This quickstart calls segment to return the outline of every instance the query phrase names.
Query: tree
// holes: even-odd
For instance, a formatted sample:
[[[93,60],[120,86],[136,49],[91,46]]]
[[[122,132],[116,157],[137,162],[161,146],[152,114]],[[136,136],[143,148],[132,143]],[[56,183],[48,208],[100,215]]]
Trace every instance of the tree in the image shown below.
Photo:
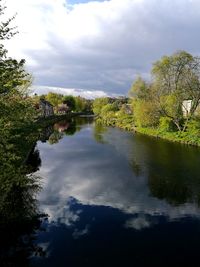
[[[153,94],[153,90],[152,84],[151,84],[147,82],[139,76],[133,83],[131,88],[128,93],[131,98],[131,103],[134,116],[134,119],[136,126],[143,127],[149,127],[158,125],[159,121],[159,116],[160,116],[157,104],[155,103]]]
[[[27,88],[27,85],[30,85],[31,78],[29,74],[25,71],[24,64],[25,66],[25,60],[23,59],[19,61],[16,60],[9,57],[7,57],[7,51],[1,43],[0,46],[0,95],[5,94],[12,93],[13,90],[15,94],[17,90],[18,94],[19,93],[21,89],[25,87]],[[14,16],[6,21],[1,21],[0,24],[0,40],[4,40],[9,39],[14,36],[17,32],[15,31],[15,27],[10,27],[10,23],[14,20]],[[5,7],[4,8],[1,4],[2,1],[0,0],[0,15],[1,17],[4,13]],[[23,89],[21,93],[24,93]]]
[[[30,121],[34,116],[34,109],[31,101],[29,97],[27,97],[28,87],[31,82],[31,77],[25,70],[25,60],[18,61],[14,59],[7,56],[7,51],[1,43],[0,45],[0,123],[1,125],[0,130],[4,131],[25,121]],[[9,39],[16,34],[15,28],[10,27],[10,23],[15,18],[13,17],[5,21],[0,21],[0,40],[4,40]],[[1,4],[1,0],[0,1],[0,18],[4,13],[5,8]],[[0,137],[3,138],[3,132]]]
[[[181,51],[176,53],[171,56],[165,56],[155,63],[154,63],[152,71],[153,76],[154,80],[154,96],[156,100],[159,105],[161,111],[164,116],[171,118],[174,123],[179,131],[183,131],[186,129],[188,122],[194,115],[200,101],[200,57],[195,57],[185,51]],[[184,118],[182,111],[184,100],[192,100],[192,105],[190,110]]]
[[[65,95],[67,96],[64,96],[62,100],[64,104],[68,104],[67,105],[70,109],[71,110],[75,110],[76,106],[76,104],[74,96],[70,95]]]
[[[91,113],[92,111],[92,106],[93,100],[87,99],[80,96],[76,96],[78,97],[75,97],[76,107],[76,111],[78,112],[82,112]]]
[[[134,99],[132,104],[134,112],[134,119],[136,126],[143,127],[147,127],[156,126],[158,125],[160,116],[158,108],[154,102],[152,101],[148,101],[141,99]]]
[[[93,103],[93,112],[96,114],[100,114],[103,107],[109,103],[109,98],[105,97],[101,97],[103,98],[96,98]]]
[[[10,18],[5,21],[0,22],[0,40],[10,39],[10,38],[14,36],[17,32],[15,31],[16,27],[10,27],[10,23],[12,22],[15,17],[16,16],[14,16]],[[2,2],[2,0],[0,0],[0,16],[2,16],[3,15],[6,8],[6,7],[1,4]]]
[[[57,110],[59,103],[60,105],[63,101],[63,95],[51,92],[50,92],[46,95],[45,99],[51,103],[55,108]]]
[[[147,99],[149,96],[149,86],[147,82],[140,77],[142,76],[138,76],[134,82],[133,83],[128,93],[129,97],[132,98]]]

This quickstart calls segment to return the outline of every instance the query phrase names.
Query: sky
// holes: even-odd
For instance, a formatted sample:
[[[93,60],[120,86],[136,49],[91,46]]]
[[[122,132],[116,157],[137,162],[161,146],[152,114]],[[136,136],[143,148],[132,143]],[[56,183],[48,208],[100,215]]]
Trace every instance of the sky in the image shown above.
[[[65,93],[73,92],[91,96],[120,95],[125,95],[136,77],[140,75],[146,79],[151,79],[150,71],[153,63],[158,60],[164,55],[170,55],[179,50],[185,50],[194,55],[200,55],[200,0],[111,0],[107,1],[79,0],[6,0],[7,11],[5,15],[9,16],[18,13],[13,24],[18,26],[19,34],[7,42],[6,46],[10,55],[18,59],[25,58],[28,72],[32,72],[34,89],[37,93],[43,93],[49,91],[55,91]],[[70,91],[65,88],[70,88]]]

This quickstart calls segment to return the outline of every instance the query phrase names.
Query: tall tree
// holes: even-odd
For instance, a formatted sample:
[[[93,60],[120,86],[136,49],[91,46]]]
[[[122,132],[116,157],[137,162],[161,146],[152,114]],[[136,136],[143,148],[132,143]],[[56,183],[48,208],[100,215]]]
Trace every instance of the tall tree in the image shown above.
[[[142,79],[141,75],[140,77],[139,75],[133,83],[128,93],[128,95],[131,99],[132,98],[147,99],[149,97],[150,89],[149,90],[150,85],[143,79]]]
[[[5,48],[3,44],[0,44],[0,95],[5,94],[3,95],[8,94],[13,92],[15,93],[17,92],[24,93],[24,88],[28,88],[27,87],[30,83],[31,79],[30,75],[26,72],[24,67],[25,63],[24,59],[17,61],[17,60],[7,56],[7,52],[8,52]],[[16,33],[15,27],[10,27],[10,25],[14,18],[14,15],[13,17],[5,21],[1,21],[0,24],[0,39],[1,41],[12,38],[17,32]],[[5,7],[1,5],[2,1],[0,0],[0,17],[1,19],[4,13],[5,9]]]
[[[51,92],[50,92],[46,95],[45,99],[46,97],[46,100],[50,102],[55,108],[57,110],[59,103],[60,105],[63,101],[63,95]]]
[[[0,45],[0,122],[1,126],[0,129],[5,132],[5,129],[10,128],[25,121],[28,121],[33,118],[34,110],[31,102],[27,95],[28,86],[29,86],[31,82],[31,78],[29,74],[25,70],[25,60],[17,60],[7,56],[7,51],[2,43]],[[6,8],[2,5],[2,1],[0,0],[0,39],[1,41],[12,38],[16,33],[16,29],[10,26],[11,22],[13,21],[14,17],[4,21],[2,19],[5,9]]]
[[[103,98],[96,98],[93,103],[93,112],[96,114],[100,114],[103,107],[109,103],[109,98],[105,97],[101,97]]]
[[[67,95],[63,97],[63,103],[66,104],[67,104],[67,105],[70,109],[71,110],[75,110],[76,106],[76,104],[75,97],[74,97],[71,95]]]
[[[154,96],[158,103],[160,107],[162,114],[167,117],[171,118],[174,123],[180,131],[186,129],[188,121],[193,117],[196,110],[200,101],[200,57],[195,57],[185,51],[181,51],[176,53],[171,56],[165,56],[155,63],[153,67],[152,72],[154,80]],[[184,119],[182,109],[184,108],[183,103],[184,100],[191,100],[192,102],[190,111],[186,113],[186,117]]]

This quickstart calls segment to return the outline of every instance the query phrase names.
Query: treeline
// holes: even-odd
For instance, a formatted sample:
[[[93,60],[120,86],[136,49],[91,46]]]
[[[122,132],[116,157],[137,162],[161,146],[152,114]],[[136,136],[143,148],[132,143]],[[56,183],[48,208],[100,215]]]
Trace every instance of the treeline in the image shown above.
[[[171,140],[200,145],[200,58],[192,55],[184,51],[180,51],[170,56],[165,56],[153,64],[151,75],[151,81],[145,81],[142,77],[138,77],[134,82],[128,93],[127,104],[119,106],[116,102],[110,103],[108,99],[99,99],[94,101],[93,108],[94,112],[99,115],[98,121],[111,125],[114,125],[129,129],[133,129],[139,132],[151,135],[158,136]]]
[[[33,97],[32,95],[33,102],[34,100],[35,105],[39,104],[40,100],[45,100],[47,101],[53,106],[55,114],[56,113],[63,113],[61,112],[65,111],[65,107],[67,107],[67,111],[74,112],[78,112],[91,113],[92,111],[92,100],[84,98],[80,96],[65,95],[52,92],[47,93],[49,94],[44,95],[44,94],[40,96],[36,94]]]

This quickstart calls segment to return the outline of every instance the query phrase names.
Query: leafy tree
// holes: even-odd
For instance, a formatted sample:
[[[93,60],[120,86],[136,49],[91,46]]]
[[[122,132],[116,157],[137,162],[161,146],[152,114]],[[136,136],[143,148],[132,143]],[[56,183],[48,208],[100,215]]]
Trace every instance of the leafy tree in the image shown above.
[[[51,103],[55,108],[57,110],[59,103],[60,105],[63,101],[63,95],[51,92],[50,92],[46,95],[45,99]]]
[[[96,114],[100,114],[103,107],[109,103],[109,98],[105,97],[101,98],[96,98],[93,103],[93,112]]]
[[[119,110],[118,107],[118,106],[116,102],[115,102],[111,104],[108,104],[102,107],[101,114],[104,115],[108,114],[110,112],[115,112]]]
[[[152,85],[144,80],[139,76],[134,82],[131,88],[128,93],[131,98],[131,102],[134,115],[135,124],[140,127],[147,127],[156,126],[159,122],[159,116],[160,116],[158,107],[154,100],[153,93],[153,89]]]
[[[160,107],[162,114],[167,117],[171,118],[174,123],[179,131],[186,129],[188,121],[193,117],[200,101],[200,57],[194,57],[190,54],[184,51],[181,51],[176,53],[171,56],[165,56],[158,61],[153,65],[152,73],[154,78],[154,96],[156,100]],[[192,105],[191,109],[188,113],[184,119],[183,115],[182,110],[184,100],[192,100]],[[169,105],[165,104],[168,102],[172,102],[176,104],[176,108],[169,109]]]
[[[25,60],[23,59],[19,61],[16,60],[6,56],[8,51],[4,48],[3,44],[0,44],[0,95],[5,94],[11,93],[14,89],[14,93],[18,92],[18,94],[23,87],[27,88],[27,85],[30,85],[31,78],[29,74],[25,71],[24,64],[25,66]],[[16,33],[15,28],[10,27],[10,24],[14,18],[14,16],[6,21],[1,21],[0,24],[0,39],[1,41],[12,38]],[[0,17],[4,14],[5,6],[4,8],[1,4],[2,1],[0,0]],[[25,92],[22,89],[21,93]]]
[[[76,106],[76,104],[75,97],[71,95],[67,95],[62,98],[64,99],[62,99],[64,104],[68,104],[67,105],[70,109],[71,110],[75,110]]]
[[[86,105],[85,100],[85,99],[79,96],[78,96],[76,97],[75,98],[76,111],[79,112],[83,112],[85,108],[85,103]]]
[[[140,99],[135,99],[133,102],[134,118],[136,126],[142,127],[146,127],[157,126],[159,122],[159,118],[160,116],[159,111],[156,105],[152,101],[148,101]]]
[[[31,82],[31,78],[29,74],[25,70],[24,63],[25,65],[25,60],[18,61],[14,59],[7,56],[7,51],[1,43],[0,46],[0,116],[1,132],[14,126],[18,126],[23,122],[32,120],[34,116],[34,109],[31,101],[29,97],[27,97],[28,89]],[[0,22],[0,40],[10,39],[14,35],[16,34],[15,28],[10,27],[10,24],[14,18],[14,16],[6,21]],[[4,13],[5,7],[3,7],[0,0],[0,18]],[[3,134],[0,134],[2,138]]]
[[[129,97],[132,98],[147,99],[149,96],[149,86],[146,81],[145,81],[139,76],[133,83],[128,93]]]
[[[92,102],[94,101],[78,96],[76,98],[75,96],[76,107],[76,111],[79,112],[84,112],[91,113],[92,111]]]

